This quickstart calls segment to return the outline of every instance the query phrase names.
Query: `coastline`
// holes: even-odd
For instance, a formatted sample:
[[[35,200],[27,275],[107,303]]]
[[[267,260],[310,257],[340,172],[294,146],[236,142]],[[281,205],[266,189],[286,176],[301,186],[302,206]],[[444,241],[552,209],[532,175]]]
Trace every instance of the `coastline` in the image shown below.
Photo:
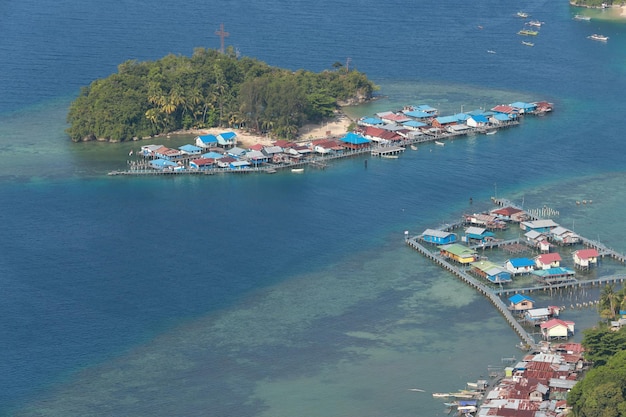
[[[615,4],[610,6],[604,7],[600,7],[584,5],[576,4],[576,1],[570,1],[570,6],[582,8],[587,9],[602,10],[606,10],[610,11],[604,16],[593,16],[594,19],[611,20],[626,20],[626,5],[619,5]]]
[[[353,121],[344,113],[340,111],[334,118],[321,124],[308,124],[299,129],[297,138],[294,140],[297,142],[319,139],[336,136],[341,136],[348,132],[348,128]],[[245,129],[227,128],[208,128],[181,130],[162,135],[158,135],[153,138],[168,137],[172,135],[207,135],[211,134],[216,135],[228,131],[234,131],[237,135],[237,146],[243,148],[248,148],[256,144],[260,144],[266,146],[270,146],[279,139],[268,135],[254,134]]]

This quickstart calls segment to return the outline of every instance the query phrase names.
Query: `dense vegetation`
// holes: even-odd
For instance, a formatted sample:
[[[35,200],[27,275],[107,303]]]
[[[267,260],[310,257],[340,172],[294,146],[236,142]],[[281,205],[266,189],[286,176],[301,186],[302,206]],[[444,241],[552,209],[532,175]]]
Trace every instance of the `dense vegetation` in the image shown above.
[[[333,116],[339,103],[368,100],[377,87],[362,73],[336,62],[331,70],[315,73],[303,70],[293,71],[272,67],[263,62],[247,57],[239,58],[231,48],[223,54],[215,50],[198,48],[191,57],[169,55],[155,62],[128,61],[120,65],[116,74],[95,81],[83,89],[70,107],[67,120],[70,125],[66,132],[74,142],[93,139],[122,141],[190,128],[219,127],[247,128],[253,131],[270,133],[278,137],[291,138],[297,134],[298,128],[307,123],[316,123]]]
[[[585,330],[582,343],[585,348],[585,358],[593,363],[593,367],[580,382],[575,385],[568,395],[568,403],[572,408],[574,417],[626,417],[626,327],[622,327],[618,332],[613,330],[603,321],[598,327]],[[602,292],[599,309],[601,316],[608,321],[616,319],[620,310],[624,311],[626,304],[626,288],[616,292],[612,286],[606,286]]]
[[[614,5],[612,0],[569,0],[572,5],[588,7],[596,7],[598,8],[603,7],[610,6]]]

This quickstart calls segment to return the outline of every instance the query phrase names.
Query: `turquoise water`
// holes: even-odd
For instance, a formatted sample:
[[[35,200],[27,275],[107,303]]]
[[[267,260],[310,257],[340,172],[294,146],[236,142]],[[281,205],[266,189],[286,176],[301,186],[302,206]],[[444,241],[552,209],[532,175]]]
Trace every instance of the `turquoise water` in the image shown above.
[[[387,4],[382,15],[378,3],[328,2],[216,2],[210,6],[194,1],[175,6],[160,2],[124,2],[112,8],[95,2],[56,2],[53,6],[27,1],[7,6],[0,19],[2,62],[0,66],[0,188],[4,238],[0,247],[0,324],[0,415],[31,416],[147,415],[292,416],[444,416],[445,408],[430,392],[456,390],[501,364],[501,358],[519,355],[517,337],[486,300],[403,245],[404,230],[414,233],[455,219],[464,213],[487,208],[494,193],[532,208],[546,205],[560,211],[559,222],[624,253],[624,145],[621,132],[624,83],[624,25],[608,21],[575,22],[570,18],[578,11],[562,3],[532,1],[523,8],[545,23],[532,49],[521,45],[518,5],[489,2],[476,4],[424,2]],[[549,117],[525,119],[521,126],[492,135],[457,139],[443,147],[424,145],[393,160],[357,158],[333,163],[324,171],[308,170],[303,175],[217,176],[206,178],[109,178],[105,172],[124,167],[130,144],[72,144],[64,134],[67,107],[81,85],[112,72],[125,59],[156,59],[168,53],[190,54],[195,46],[219,47],[214,31],[222,21],[230,35],[226,42],[273,65],[321,70],[347,58],[381,86],[381,100],[347,111],[355,117],[423,102],[440,108],[443,114],[520,100],[551,100],[557,109]],[[538,303],[566,305],[595,298],[597,289],[579,293],[537,294]],[[592,325],[599,319],[592,310],[566,310],[563,318],[576,321],[578,330]],[[591,32],[611,36],[607,45],[586,40]],[[621,268],[606,262],[602,272],[613,273]],[[176,146],[184,137],[160,141]],[[575,205],[582,199],[593,200],[591,205]]]

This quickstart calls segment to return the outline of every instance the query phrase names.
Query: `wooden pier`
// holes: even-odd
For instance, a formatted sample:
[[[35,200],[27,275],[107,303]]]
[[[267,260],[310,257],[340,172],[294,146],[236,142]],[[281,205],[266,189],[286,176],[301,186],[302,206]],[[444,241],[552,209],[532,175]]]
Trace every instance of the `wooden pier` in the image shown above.
[[[383,146],[379,147],[371,149],[371,156],[384,157],[395,156],[405,151],[405,148],[400,146]]]
[[[601,286],[602,284],[619,283],[624,283],[626,280],[626,275],[619,274],[581,281],[583,280],[575,280],[547,285],[540,285],[528,287],[503,289],[505,288],[493,290],[494,294],[501,295],[507,295],[521,293],[530,293],[536,291],[542,291],[546,292],[566,288],[571,288],[575,289],[579,288]]]
[[[526,345],[531,349],[535,349],[537,346],[534,339],[522,326],[515,318],[501,299],[493,290],[486,285],[465,272],[458,267],[450,263],[443,257],[430,251],[418,242],[417,238],[407,238],[406,243],[411,247],[446,270],[450,272],[479,292],[487,298],[498,310]]]

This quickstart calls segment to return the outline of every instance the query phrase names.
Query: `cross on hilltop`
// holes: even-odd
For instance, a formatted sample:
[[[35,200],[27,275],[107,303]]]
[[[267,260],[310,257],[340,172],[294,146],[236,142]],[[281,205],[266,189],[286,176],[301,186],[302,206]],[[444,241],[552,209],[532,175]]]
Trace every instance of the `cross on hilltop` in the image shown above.
[[[224,30],[224,23],[220,24],[220,29],[215,32],[216,35],[220,37],[221,43],[220,51],[223,55],[224,51],[224,39],[229,36],[229,33],[225,31]]]

